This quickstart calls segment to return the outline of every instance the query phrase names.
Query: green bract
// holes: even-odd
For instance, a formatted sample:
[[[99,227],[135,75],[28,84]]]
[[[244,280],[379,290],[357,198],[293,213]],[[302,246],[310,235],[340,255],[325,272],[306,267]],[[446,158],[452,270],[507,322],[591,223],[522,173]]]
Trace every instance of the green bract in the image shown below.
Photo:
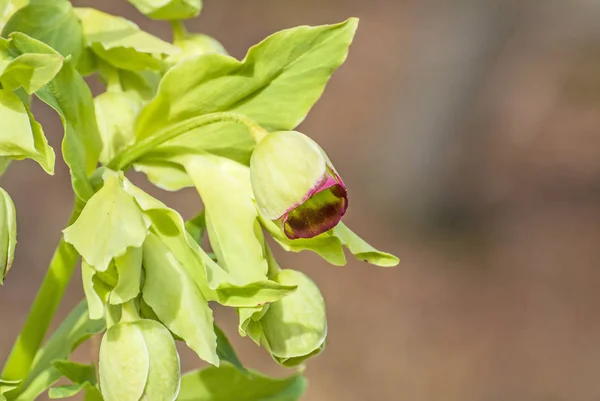
[[[53,400],[83,394],[85,401],[267,401],[297,401],[307,386],[299,371],[284,379],[271,379],[243,366],[224,332],[215,324],[211,304],[237,309],[240,335],[250,337],[284,367],[296,367],[324,350],[327,332],[325,303],[317,285],[303,273],[279,267],[270,246],[274,242],[287,251],[311,250],[335,266],[345,264],[344,247],[358,259],[380,266],[396,266],[398,259],[367,244],[340,221],[348,206],[346,187],[324,151],[314,140],[296,131],[325,88],[334,71],[345,61],[359,21],[353,18],[335,25],[302,26],[275,33],[251,48],[241,62],[227,54],[220,42],[202,33],[187,33],[182,20],[200,14],[201,0],[129,0],[139,10],[150,18],[169,21],[173,29],[173,44],[146,33],[129,20],[91,8],[75,8],[66,0],[0,0],[0,158],[0,176],[12,160],[30,158],[52,175],[55,156],[29,106],[34,95],[56,111],[65,127],[61,153],[70,171],[75,199],[74,211],[29,316],[0,377],[0,401],[31,401],[46,391]],[[172,191],[193,186],[199,196],[197,216],[186,222],[179,213],[134,184],[127,177],[129,167],[144,173],[155,186]],[[0,188],[0,284],[11,266],[16,242],[15,208],[8,194]],[[85,297],[42,347],[46,332],[79,259]],[[68,355],[87,338],[102,332],[97,365],[71,362]],[[212,367],[182,375],[175,341],[183,342]],[[93,97],[83,77],[95,74],[106,90]],[[56,384],[64,376],[70,383]]]

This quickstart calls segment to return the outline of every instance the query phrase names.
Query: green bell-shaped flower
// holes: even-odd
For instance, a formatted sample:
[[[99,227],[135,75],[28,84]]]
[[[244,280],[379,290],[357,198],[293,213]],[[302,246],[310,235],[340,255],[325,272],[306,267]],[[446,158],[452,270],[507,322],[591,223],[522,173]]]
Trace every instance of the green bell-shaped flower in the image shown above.
[[[148,401],[159,400],[172,401],[176,399],[179,391],[181,376],[179,358],[174,341],[169,331],[162,325],[156,321],[144,319],[130,321],[126,319],[109,328],[102,339],[99,358],[99,370],[101,391],[105,401]]]
[[[4,189],[0,188],[0,283],[1,285],[12,264],[16,245],[16,237],[17,233],[16,226],[16,213],[14,204],[7,192]]]
[[[268,134],[256,147],[251,158],[250,167],[252,187],[259,211],[266,218],[276,222],[281,227],[288,238],[293,239],[314,237],[335,227],[340,221],[348,206],[347,190],[328,157],[317,143],[303,134],[295,131],[281,131]]]

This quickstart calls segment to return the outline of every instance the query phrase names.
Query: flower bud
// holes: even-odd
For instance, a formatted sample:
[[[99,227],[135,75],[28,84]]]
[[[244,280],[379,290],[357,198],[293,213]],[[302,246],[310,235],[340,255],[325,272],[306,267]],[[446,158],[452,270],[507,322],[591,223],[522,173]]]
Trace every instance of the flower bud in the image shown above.
[[[151,320],[143,319],[135,321],[120,322],[109,328],[103,337],[100,348],[99,365],[100,382],[102,394],[105,401],[143,401],[160,400],[171,401],[175,400],[179,391],[180,381],[180,368],[179,359],[173,338],[168,330],[159,323]]]
[[[7,192],[0,187],[0,283],[1,285],[12,264],[16,245],[16,217],[15,206]]]
[[[250,163],[251,183],[259,211],[266,218],[274,221],[282,228],[288,239],[311,238],[331,229],[337,225],[346,211],[348,204],[346,188],[327,156],[317,143],[303,134],[295,131],[281,131],[268,134],[255,148]]]

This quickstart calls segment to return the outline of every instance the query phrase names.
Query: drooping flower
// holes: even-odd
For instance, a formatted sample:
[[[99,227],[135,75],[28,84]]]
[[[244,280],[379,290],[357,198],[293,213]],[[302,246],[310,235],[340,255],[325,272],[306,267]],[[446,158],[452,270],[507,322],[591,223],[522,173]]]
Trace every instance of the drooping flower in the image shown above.
[[[346,187],[327,156],[317,143],[300,132],[292,131],[281,131],[268,134],[256,147],[251,158],[250,166],[251,182],[259,212],[266,218],[275,221],[289,239],[312,238],[333,228],[340,222],[348,207],[348,200]]]

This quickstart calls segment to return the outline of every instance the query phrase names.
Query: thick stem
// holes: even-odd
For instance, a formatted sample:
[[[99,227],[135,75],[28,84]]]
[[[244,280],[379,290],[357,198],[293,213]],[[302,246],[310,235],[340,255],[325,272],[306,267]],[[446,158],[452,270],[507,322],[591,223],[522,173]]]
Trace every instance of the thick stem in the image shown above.
[[[110,161],[107,167],[115,171],[124,170],[147,153],[162,144],[192,130],[205,126],[217,123],[226,122],[230,122],[239,124],[247,128],[254,137],[257,143],[268,133],[254,121],[245,115],[233,112],[218,112],[195,117],[189,119],[163,129],[152,135],[141,140],[117,155],[114,159]]]
[[[54,316],[70,280],[79,255],[72,246],[61,239],[56,249],[45,277],[34,301],[26,321],[17,339],[5,364],[1,377],[6,380],[21,380],[26,377],[31,367],[34,358],[41,345],[50,324]],[[77,201],[70,220],[72,222],[76,219],[82,208],[81,201]]]

